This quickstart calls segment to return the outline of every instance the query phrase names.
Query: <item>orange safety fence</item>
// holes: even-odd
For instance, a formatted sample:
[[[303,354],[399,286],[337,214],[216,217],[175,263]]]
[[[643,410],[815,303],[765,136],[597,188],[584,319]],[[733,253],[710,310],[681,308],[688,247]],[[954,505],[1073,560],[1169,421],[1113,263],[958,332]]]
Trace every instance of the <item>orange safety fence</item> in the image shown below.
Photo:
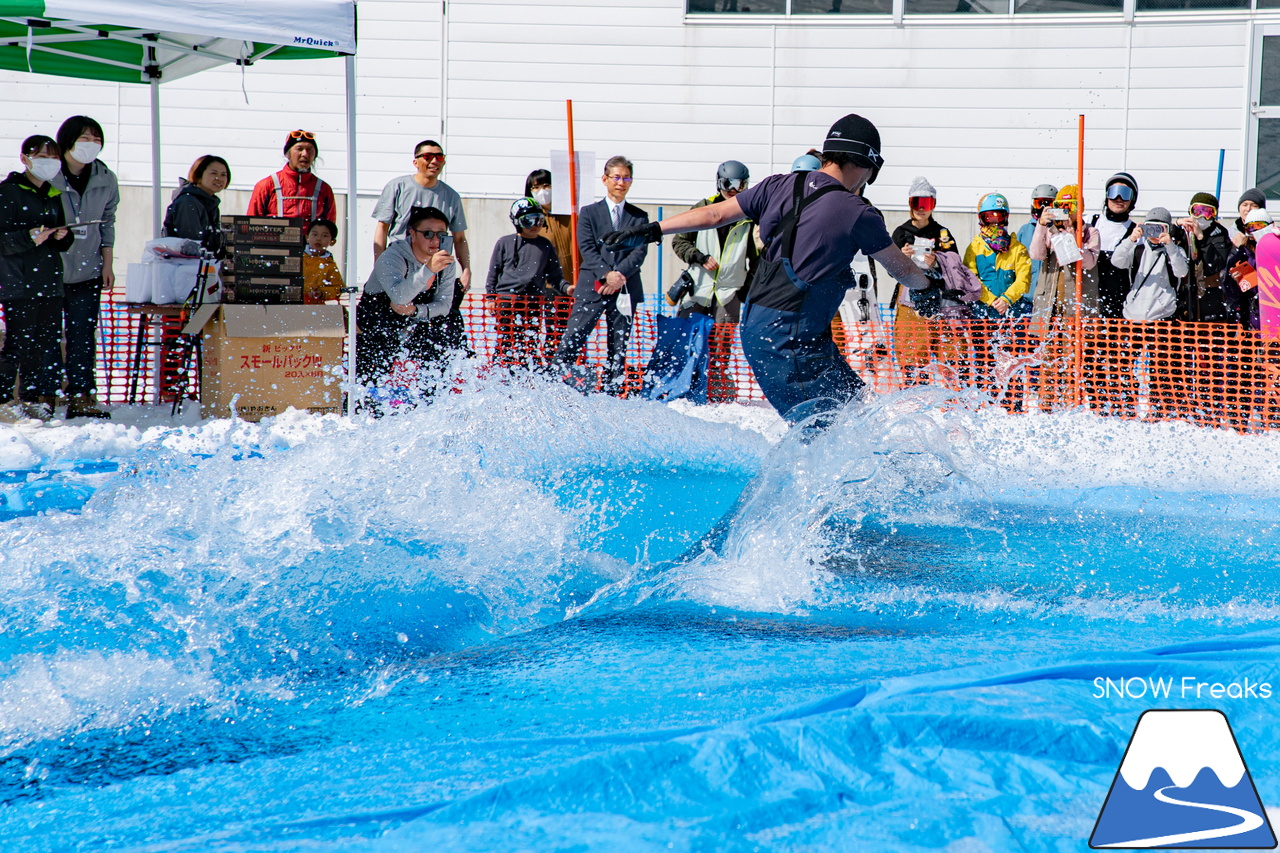
[[[1080,405],[1103,416],[1179,421],[1243,431],[1280,430],[1280,342],[1233,325],[1062,318],[1054,321],[921,319],[912,314],[904,318],[874,317],[867,322],[833,323],[833,337],[851,365],[876,392],[886,393],[917,384],[941,385],[956,392],[971,391],[1009,411],[1063,411]],[[133,305],[118,290],[104,294],[99,330],[98,395],[104,404],[172,403],[176,396],[199,399],[198,355],[185,349],[180,335],[184,316],[179,306]],[[470,346],[482,362],[510,368],[545,367],[554,353],[572,308],[571,298],[504,297],[501,301],[470,294],[461,306]],[[716,324],[710,338],[709,401],[752,402],[764,399],[742,353],[735,324]],[[656,340],[656,312],[642,304],[636,314],[627,351],[625,393],[638,393]],[[580,362],[602,370],[607,359],[603,321],[590,337]]]

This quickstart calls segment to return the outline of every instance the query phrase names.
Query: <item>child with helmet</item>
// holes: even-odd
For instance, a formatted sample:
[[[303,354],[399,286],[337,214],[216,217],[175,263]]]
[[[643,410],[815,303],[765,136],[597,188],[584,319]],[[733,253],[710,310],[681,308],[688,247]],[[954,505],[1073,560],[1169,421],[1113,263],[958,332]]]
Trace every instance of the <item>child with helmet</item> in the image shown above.
[[[566,280],[557,254],[550,241],[542,235],[546,220],[542,207],[533,198],[522,198],[513,203],[508,214],[516,232],[502,237],[494,244],[486,282],[486,302],[496,318],[498,331],[494,360],[497,364],[533,366],[539,359],[539,339],[544,297],[573,295],[574,286]]]
[[[976,317],[986,319],[1018,318],[1031,314],[1031,303],[1028,297],[1031,275],[1031,260],[1025,247],[1008,229],[1009,217],[1009,204],[1003,193],[986,193],[979,201],[977,208],[980,229],[965,251],[964,263],[981,280],[983,287],[979,300],[972,306]]]

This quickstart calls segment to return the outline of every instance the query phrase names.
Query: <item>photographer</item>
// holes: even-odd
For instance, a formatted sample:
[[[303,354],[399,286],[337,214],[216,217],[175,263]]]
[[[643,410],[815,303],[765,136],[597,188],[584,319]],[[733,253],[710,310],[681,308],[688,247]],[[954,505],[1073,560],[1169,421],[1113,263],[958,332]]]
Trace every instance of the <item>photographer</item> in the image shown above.
[[[1117,247],[1111,259],[1118,269],[1129,271],[1130,288],[1125,300],[1123,314],[1124,318],[1133,321],[1154,321],[1171,319],[1177,309],[1179,288],[1189,271],[1187,256],[1175,240],[1171,228],[1172,219],[1168,210],[1162,207],[1151,208],[1145,223]]]
[[[1097,228],[1084,224],[1082,244],[1076,247],[1075,234],[1080,219],[1079,190],[1076,185],[1067,185],[1060,190],[1052,207],[1045,209],[1035,230],[1028,251],[1031,259],[1041,261],[1039,278],[1034,282],[1033,315],[1036,319],[1050,319],[1076,313],[1074,293],[1074,264],[1081,263],[1085,277],[1084,291],[1096,291],[1096,280],[1092,274],[1099,256],[1100,238]]]
[[[1185,319],[1199,322],[1234,322],[1235,318],[1224,302],[1224,281],[1229,283],[1225,271],[1231,248],[1230,234],[1217,220],[1219,199],[1205,191],[1193,195],[1189,208],[1189,216],[1181,219],[1177,223],[1185,232],[1188,244],[1192,277],[1185,308]]]
[[[717,324],[735,324],[739,322],[742,302],[746,297],[759,260],[759,253],[754,234],[755,223],[747,218],[716,229],[678,234],[672,239],[672,250],[689,266],[688,277],[667,294],[668,304],[679,305],[678,316],[711,315]],[[731,354],[732,328],[720,328],[712,334],[710,346],[708,395],[711,402],[728,402],[736,397],[736,384],[728,369]],[[730,160],[719,165],[716,176],[717,193],[696,203],[693,209],[715,204],[734,197],[750,185],[749,169],[740,161]],[[674,302],[671,297],[673,291],[680,294]]]
[[[938,348],[937,333],[929,326],[928,319],[941,313],[941,294],[945,286],[939,276],[937,253],[958,253],[954,237],[932,217],[932,212],[936,207],[936,189],[924,176],[915,177],[909,189],[909,219],[892,231],[891,240],[901,251],[934,280],[928,289],[914,292],[899,285],[895,286],[894,355],[904,374],[904,382],[909,385],[929,382],[924,373]]]

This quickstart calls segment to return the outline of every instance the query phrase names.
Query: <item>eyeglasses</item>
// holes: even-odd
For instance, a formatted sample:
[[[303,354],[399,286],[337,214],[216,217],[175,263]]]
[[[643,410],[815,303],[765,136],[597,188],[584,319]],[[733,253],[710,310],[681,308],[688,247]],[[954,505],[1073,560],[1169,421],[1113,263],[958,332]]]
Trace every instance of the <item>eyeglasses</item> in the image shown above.
[[[1116,183],[1107,188],[1106,195],[1108,200],[1115,200],[1132,201],[1135,197],[1135,193],[1132,187],[1121,183]]]
[[[427,240],[438,239],[443,239],[449,232],[444,230],[440,231],[434,231],[415,229],[411,229],[421,235]]]
[[[302,130],[294,130],[289,134],[289,138],[294,140],[298,139],[313,140],[316,138],[314,133]]]
[[[1217,209],[1210,205],[1204,204],[1195,204],[1190,207],[1189,211],[1192,216],[1201,217],[1208,219],[1214,219],[1217,215]]]
[[[424,159],[429,163],[437,160],[441,162],[445,162],[445,154],[442,152],[425,152],[417,154],[416,159]]]
[[[615,183],[628,184],[632,182],[633,178],[629,176],[606,175],[605,178],[614,182]]]
[[[936,208],[936,199],[933,197],[910,197],[909,204],[912,209],[918,210],[924,212],[929,212]]]

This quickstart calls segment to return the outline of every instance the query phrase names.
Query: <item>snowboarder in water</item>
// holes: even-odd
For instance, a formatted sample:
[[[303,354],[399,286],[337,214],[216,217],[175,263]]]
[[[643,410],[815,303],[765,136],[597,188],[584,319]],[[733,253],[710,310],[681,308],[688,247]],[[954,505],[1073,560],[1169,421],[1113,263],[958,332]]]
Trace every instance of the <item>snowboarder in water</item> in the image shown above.
[[[862,397],[865,384],[842,356],[831,337],[830,326],[845,292],[856,284],[849,265],[859,250],[876,260],[897,280],[913,291],[927,288],[930,279],[893,244],[880,213],[860,195],[865,186],[873,182],[884,163],[878,130],[869,120],[852,113],[835,122],[826,136],[819,170],[772,176],[733,197],[659,221],[612,232],[603,238],[604,245],[621,246],[660,241],[663,234],[709,230],[747,218],[758,221],[766,248],[742,311],[740,329],[744,353],[767,400],[792,424]]]

